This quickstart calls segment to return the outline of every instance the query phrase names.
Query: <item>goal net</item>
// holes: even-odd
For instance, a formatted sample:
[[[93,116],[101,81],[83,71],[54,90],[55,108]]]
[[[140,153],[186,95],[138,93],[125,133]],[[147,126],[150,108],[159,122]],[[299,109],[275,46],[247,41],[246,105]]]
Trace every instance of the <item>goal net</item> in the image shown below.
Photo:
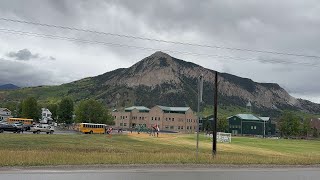
[[[217,142],[227,143],[231,143],[231,133],[217,132]]]

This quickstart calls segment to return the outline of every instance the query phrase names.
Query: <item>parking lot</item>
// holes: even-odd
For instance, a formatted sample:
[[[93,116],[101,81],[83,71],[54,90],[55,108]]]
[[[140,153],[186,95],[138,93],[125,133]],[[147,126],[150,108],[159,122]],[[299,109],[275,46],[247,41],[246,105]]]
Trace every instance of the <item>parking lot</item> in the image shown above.
[[[53,135],[56,134],[75,134],[80,133],[72,130],[55,130],[53,134]],[[19,133],[22,135],[25,134],[33,134],[33,132],[27,131],[23,131],[23,133]],[[13,132],[5,131],[2,133],[9,134],[13,134]],[[40,134],[46,134],[45,132],[41,132]]]

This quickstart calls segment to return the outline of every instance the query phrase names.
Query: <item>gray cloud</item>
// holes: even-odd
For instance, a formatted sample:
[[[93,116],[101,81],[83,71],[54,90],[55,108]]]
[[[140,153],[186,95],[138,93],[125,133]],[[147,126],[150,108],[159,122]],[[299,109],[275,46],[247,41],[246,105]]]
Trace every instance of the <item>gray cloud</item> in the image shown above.
[[[22,61],[12,61],[0,58],[0,84],[12,83],[13,84],[20,86],[35,86],[45,84],[55,84],[54,78],[55,80],[54,74],[50,71],[46,69],[41,69],[28,64]]]
[[[6,55],[9,57],[14,58],[17,60],[27,60],[39,58],[39,54],[33,54],[27,49],[23,49],[21,50],[20,50],[16,52],[10,52]]]
[[[41,56],[37,53],[33,54],[30,50],[26,49],[21,49],[23,50],[17,50],[19,51],[15,52],[12,51],[6,54],[7,57],[14,58],[16,60],[28,61],[31,60],[35,59],[44,60],[49,60],[53,61],[57,59],[56,58],[52,56]]]

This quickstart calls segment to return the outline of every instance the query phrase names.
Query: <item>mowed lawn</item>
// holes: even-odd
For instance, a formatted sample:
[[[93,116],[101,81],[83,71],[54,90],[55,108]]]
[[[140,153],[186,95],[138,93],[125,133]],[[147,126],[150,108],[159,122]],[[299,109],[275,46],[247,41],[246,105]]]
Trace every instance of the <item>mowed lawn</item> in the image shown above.
[[[201,135],[200,138],[200,149],[199,158],[197,161],[195,152],[196,148],[195,135],[169,134],[160,134],[159,138],[154,137],[147,134],[134,134],[113,135],[112,137],[105,135],[67,134],[66,135],[58,134],[51,135],[41,134],[0,134],[0,166],[27,166],[50,165],[72,165],[95,164],[185,164],[201,163],[208,164],[285,164],[293,165],[303,164],[320,164],[320,141],[273,139],[243,138],[239,137],[232,138],[232,143],[228,144],[218,143],[218,152],[216,157],[212,158],[211,152],[212,144],[211,140]]]

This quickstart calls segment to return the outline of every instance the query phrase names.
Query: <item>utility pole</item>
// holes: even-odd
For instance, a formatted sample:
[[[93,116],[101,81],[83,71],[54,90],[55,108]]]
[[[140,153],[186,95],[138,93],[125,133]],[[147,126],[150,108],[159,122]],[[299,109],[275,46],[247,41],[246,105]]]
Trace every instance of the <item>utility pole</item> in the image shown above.
[[[199,131],[200,127],[199,129],[200,113],[200,105],[202,101],[202,97],[203,85],[203,75],[201,74],[198,79],[198,103],[197,112],[198,116],[197,121],[197,133],[196,150],[196,159],[198,160],[199,144]]]
[[[215,84],[214,101],[214,113],[213,130],[213,141],[212,154],[215,155],[216,155],[217,151],[217,112],[218,100],[217,102],[218,98],[218,73],[219,72],[215,71]]]
[[[264,121],[264,127],[263,138],[265,138],[265,129],[266,131],[265,126],[265,119]]]

